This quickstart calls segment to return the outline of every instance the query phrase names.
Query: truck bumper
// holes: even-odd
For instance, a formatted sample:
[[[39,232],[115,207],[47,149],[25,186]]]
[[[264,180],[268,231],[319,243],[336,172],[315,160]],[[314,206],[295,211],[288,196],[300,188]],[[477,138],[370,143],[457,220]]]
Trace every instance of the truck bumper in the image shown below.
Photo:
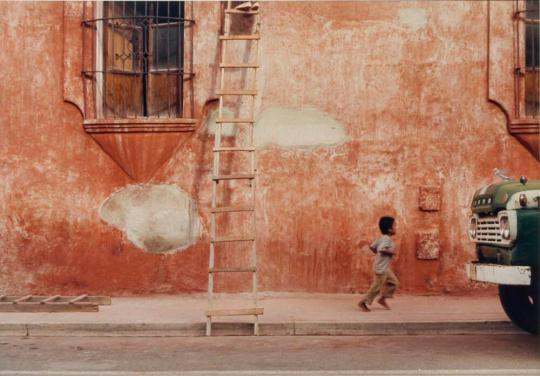
[[[471,262],[466,264],[466,270],[468,278],[473,281],[484,282],[507,285],[522,285],[527,286],[531,284],[531,268],[528,266],[516,266],[492,264],[484,264]]]

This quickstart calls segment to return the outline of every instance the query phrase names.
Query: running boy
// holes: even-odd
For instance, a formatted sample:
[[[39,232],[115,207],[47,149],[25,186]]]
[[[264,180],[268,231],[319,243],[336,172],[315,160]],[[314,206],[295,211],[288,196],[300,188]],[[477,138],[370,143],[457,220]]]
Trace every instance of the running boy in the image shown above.
[[[362,311],[367,312],[371,311],[367,305],[371,305],[375,297],[381,292],[381,297],[376,301],[385,308],[390,309],[386,301],[387,298],[391,298],[399,285],[399,281],[390,268],[391,259],[395,253],[395,245],[392,238],[396,231],[396,227],[394,218],[387,216],[379,218],[379,229],[383,235],[371,245],[368,247],[376,254],[374,264],[375,276],[371,286],[364,297],[360,301],[358,305]]]

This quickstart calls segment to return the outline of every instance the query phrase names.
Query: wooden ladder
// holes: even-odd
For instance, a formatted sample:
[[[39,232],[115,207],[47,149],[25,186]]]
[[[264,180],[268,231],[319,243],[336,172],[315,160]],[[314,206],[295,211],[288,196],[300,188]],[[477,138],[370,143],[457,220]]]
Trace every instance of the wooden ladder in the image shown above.
[[[256,185],[255,181],[257,168],[253,137],[255,98],[257,94],[256,85],[256,75],[258,67],[259,16],[257,11],[240,11],[232,8],[230,0],[225,10],[224,29],[224,34],[220,36],[221,46],[220,80],[218,117],[216,121],[215,144],[213,151],[212,190],[212,199],[208,280],[208,303],[206,333],[207,337],[212,334],[212,318],[219,316],[233,316],[246,315],[253,316],[254,335],[259,335],[258,317],[263,314],[263,308],[258,307],[257,286],[257,262],[255,204]],[[252,273],[252,305],[248,308],[224,309],[216,309],[213,298],[214,288],[214,277],[215,273]],[[248,268],[230,267],[215,267],[215,261],[216,245],[224,243],[244,243],[250,242],[251,264]],[[226,180],[231,181],[247,180],[250,185],[250,205],[220,206],[217,199],[219,183]],[[246,213],[250,213],[251,221],[251,233],[247,235],[217,236],[216,225],[216,217],[225,213]],[[225,175],[220,173],[220,153],[237,153],[249,153],[250,170],[246,173]],[[250,63],[230,62],[226,61],[227,44],[236,41],[247,41],[253,44],[255,61]],[[222,146],[222,127],[224,123],[231,123],[237,126],[245,126],[248,145],[229,147]],[[249,97],[249,115],[244,117],[240,116],[229,118],[224,118],[224,98],[228,96]],[[225,77],[227,72],[233,69],[247,73],[253,69],[253,82],[250,88],[240,89],[227,88]],[[231,35],[231,19],[233,15],[241,15],[253,17],[253,25],[250,35]],[[245,109],[240,104],[240,109]]]

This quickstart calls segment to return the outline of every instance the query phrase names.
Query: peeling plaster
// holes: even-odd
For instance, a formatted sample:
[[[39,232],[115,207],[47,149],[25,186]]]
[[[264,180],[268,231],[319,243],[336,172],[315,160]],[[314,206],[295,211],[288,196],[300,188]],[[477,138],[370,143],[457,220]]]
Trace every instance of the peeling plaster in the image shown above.
[[[104,202],[100,209],[100,215],[109,224],[123,231],[132,243],[143,250],[153,253],[165,253],[182,250],[195,243],[200,235],[201,229],[200,219],[197,213],[196,204],[189,196],[173,185],[138,185],[127,187],[115,193]]]
[[[425,27],[427,23],[426,9],[416,8],[410,8],[408,9],[399,9],[399,18],[401,23],[405,26],[409,28],[414,32]]]
[[[326,113],[310,108],[301,109],[301,110],[282,107],[270,107],[262,111],[257,121],[254,133],[254,142],[259,147],[272,144],[284,147],[307,147],[323,145],[335,145],[340,144],[346,141],[346,133],[343,125]]]
[[[205,127],[209,135],[215,135],[217,129],[217,125],[216,121],[218,117],[219,113],[218,109],[214,109],[209,112],[205,123]],[[236,126],[231,123],[222,123],[222,130],[221,135],[224,137],[232,137],[236,136]],[[235,118],[234,113],[228,108],[224,107],[222,111],[224,118]]]

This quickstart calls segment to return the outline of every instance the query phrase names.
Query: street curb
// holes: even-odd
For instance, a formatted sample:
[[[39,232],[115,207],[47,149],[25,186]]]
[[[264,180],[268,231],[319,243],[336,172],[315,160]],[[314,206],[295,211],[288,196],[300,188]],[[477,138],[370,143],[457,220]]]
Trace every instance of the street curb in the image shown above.
[[[340,322],[300,322],[278,323],[259,323],[260,336],[369,336],[392,335],[486,334],[511,334],[524,333],[508,321],[471,321],[469,322],[383,322],[376,323]],[[55,337],[59,336],[74,337],[196,337],[205,336],[205,323],[64,323],[18,324],[0,323],[0,336]],[[253,323],[212,323],[212,336],[249,336],[253,334]]]

